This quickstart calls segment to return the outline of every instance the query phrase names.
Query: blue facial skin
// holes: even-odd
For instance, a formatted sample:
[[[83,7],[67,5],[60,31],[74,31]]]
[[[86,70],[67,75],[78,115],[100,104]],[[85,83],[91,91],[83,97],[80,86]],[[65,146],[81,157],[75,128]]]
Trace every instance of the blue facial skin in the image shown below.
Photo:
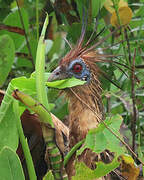
[[[76,59],[72,61],[69,65],[67,69],[67,72],[69,76],[70,77],[74,76],[75,78],[80,79],[84,81],[88,81],[86,82],[89,83],[91,78],[91,74],[89,69],[86,65],[82,59]],[[79,72],[74,72],[73,68],[75,64],[80,64],[82,66],[82,70]]]

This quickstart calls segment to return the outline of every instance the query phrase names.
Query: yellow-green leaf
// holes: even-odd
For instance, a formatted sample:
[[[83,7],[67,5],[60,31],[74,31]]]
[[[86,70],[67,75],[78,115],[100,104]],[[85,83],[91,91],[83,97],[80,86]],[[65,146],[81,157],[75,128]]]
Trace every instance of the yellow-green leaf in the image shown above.
[[[121,25],[124,25],[125,26],[129,24],[131,20],[132,16],[132,11],[130,7],[128,7],[128,3],[123,0],[118,1],[120,2],[115,2],[115,4],[113,4],[112,0],[106,0],[104,6],[111,14],[111,18],[110,21],[113,26],[117,27]],[[118,10],[117,14],[116,12],[116,5],[118,9]]]
[[[121,25],[125,26],[129,24],[131,20],[132,16],[132,11],[129,7],[125,6],[126,7],[120,7],[118,10],[120,21],[120,23],[119,23],[117,15],[115,11],[112,13],[111,20],[111,24],[116,27],[117,27]]]

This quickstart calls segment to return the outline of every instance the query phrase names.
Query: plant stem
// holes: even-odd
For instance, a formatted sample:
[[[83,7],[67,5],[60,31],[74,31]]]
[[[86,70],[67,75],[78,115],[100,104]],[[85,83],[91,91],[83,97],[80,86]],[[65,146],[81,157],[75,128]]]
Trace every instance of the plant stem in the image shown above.
[[[35,180],[37,179],[36,176],[34,167],[31,155],[28,144],[25,138],[22,127],[21,122],[19,115],[19,106],[17,101],[15,99],[14,101],[14,110],[16,122],[17,127],[20,140],[24,154],[27,166],[29,176],[30,180]]]
[[[132,149],[135,153],[135,144],[136,128],[137,114],[136,105],[135,90],[135,62],[136,52],[136,48],[134,54],[134,55],[132,63],[132,67],[131,80],[131,95],[133,106],[132,120],[131,122],[132,138]]]
[[[65,157],[64,160],[64,167],[65,167],[69,160],[76,151],[79,147],[80,149],[80,146],[84,143],[85,139],[84,139],[80,141],[74,146],[73,147]]]

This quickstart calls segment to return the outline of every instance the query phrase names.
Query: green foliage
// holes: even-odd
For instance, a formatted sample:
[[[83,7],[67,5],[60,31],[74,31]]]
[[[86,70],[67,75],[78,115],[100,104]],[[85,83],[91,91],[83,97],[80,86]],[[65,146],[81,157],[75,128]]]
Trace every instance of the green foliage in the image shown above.
[[[47,109],[41,104],[37,101],[31,97],[17,90],[15,90],[15,94],[16,98],[17,99],[22,102],[22,103],[28,107],[34,112],[39,115],[40,120],[43,122],[48,123],[53,127],[53,124],[51,120],[50,115]]]
[[[11,102],[10,104],[6,111],[0,112],[1,113],[3,113],[3,117],[0,123],[0,135],[1,139],[0,144],[0,150],[1,150],[6,146],[10,147],[13,151],[17,151],[16,150],[18,146],[18,135],[15,119],[15,115],[13,111],[13,107]]]
[[[46,84],[49,88],[50,87],[61,89],[68,88],[79,85],[82,85],[86,83],[86,81],[84,81],[77,79],[73,77],[72,78],[61,80],[59,80],[51,82],[46,82]]]
[[[102,162],[100,162],[96,163],[96,169],[94,170],[89,169],[84,163],[77,163],[76,166],[76,175],[71,179],[74,180],[93,180],[93,179],[101,177],[107,174],[113,170],[114,169],[118,167],[120,163],[118,162],[117,157],[111,162],[112,163],[106,164]]]
[[[15,53],[15,49],[13,41],[10,36],[6,35],[2,35],[1,37],[0,35],[0,86],[2,86],[5,81],[7,77],[9,72],[11,69],[14,59]]]
[[[91,1],[92,11],[92,17],[96,17],[100,11],[101,7],[103,7],[103,5],[105,1],[106,0],[96,0],[98,1],[93,0]]]
[[[119,166],[120,162],[118,161],[118,157],[123,154],[125,153],[125,148],[120,145],[120,141],[115,135],[111,133],[108,129],[109,127],[117,136],[121,137],[120,132],[119,134],[120,127],[122,123],[122,118],[120,115],[116,115],[112,117],[107,117],[105,121],[104,120],[105,124],[103,122],[99,124],[99,126],[95,129],[90,130],[87,135],[86,138],[84,145],[79,151],[78,149],[77,155],[79,155],[87,148],[91,149],[98,154],[99,154],[105,150],[108,150],[114,153],[114,158],[112,162],[105,164],[104,162],[100,161],[96,162],[96,169],[94,170],[92,170],[87,167],[82,163],[76,163],[76,176],[72,178],[75,179],[80,179],[84,178],[87,179],[91,179],[98,178],[107,174]]]
[[[45,79],[44,75],[45,71],[45,45],[44,38],[45,34],[49,19],[48,14],[47,14],[42,30],[41,35],[39,39],[37,50],[36,61],[35,69],[36,71],[36,89],[37,93],[38,101],[44,105],[48,110],[50,109],[49,106],[47,96],[45,85]]]
[[[13,90],[12,85],[10,84],[7,89],[6,94],[0,107],[0,130],[1,128],[0,135],[1,139],[2,137],[0,144],[0,149],[1,149],[6,146],[7,146],[16,151],[16,150],[18,146],[18,136],[16,124],[14,110],[13,112],[12,99],[11,94]]]
[[[34,73],[30,78],[27,78],[24,76],[17,78],[13,79],[11,82],[12,85],[14,89],[18,89],[23,92],[30,95],[35,96],[36,96],[36,81]],[[62,89],[75,86],[78,85],[83,85],[85,82],[86,81],[82,81],[73,77],[69,79],[62,80],[58,80],[53,82],[47,82],[48,78],[49,77],[51,73],[45,73],[45,85],[47,85],[49,87],[55,88]]]
[[[17,154],[11,149],[7,147],[4,147],[0,153],[0,169],[1,179],[5,179],[6,180],[10,179],[11,180],[19,179],[24,180],[24,175],[20,161]]]
[[[121,145],[120,144],[120,140],[113,134],[108,130],[108,128],[112,130],[117,136],[121,137],[119,130],[123,120],[121,116],[119,115],[114,115],[116,116],[108,117],[106,118],[105,123],[101,122],[96,129],[93,129],[89,131],[86,137],[85,146],[81,148],[78,152],[78,154],[82,153],[82,152],[85,148],[89,148],[93,150],[95,152],[99,154],[100,153],[107,149],[111,151],[111,152],[115,152],[118,155],[120,155],[124,153],[125,151]]]
[[[36,95],[36,85],[35,78],[32,77],[28,78],[24,77],[26,76],[21,76],[23,77],[15,78],[11,81],[11,83],[13,87],[13,89],[18,89],[23,92],[25,93],[33,96]]]

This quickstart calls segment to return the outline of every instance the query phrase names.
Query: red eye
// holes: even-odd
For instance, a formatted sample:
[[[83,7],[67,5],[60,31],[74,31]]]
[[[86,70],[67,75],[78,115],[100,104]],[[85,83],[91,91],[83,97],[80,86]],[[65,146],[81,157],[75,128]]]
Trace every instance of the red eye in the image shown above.
[[[82,69],[82,65],[80,64],[75,64],[73,67],[74,72],[78,73],[81,72]]]

